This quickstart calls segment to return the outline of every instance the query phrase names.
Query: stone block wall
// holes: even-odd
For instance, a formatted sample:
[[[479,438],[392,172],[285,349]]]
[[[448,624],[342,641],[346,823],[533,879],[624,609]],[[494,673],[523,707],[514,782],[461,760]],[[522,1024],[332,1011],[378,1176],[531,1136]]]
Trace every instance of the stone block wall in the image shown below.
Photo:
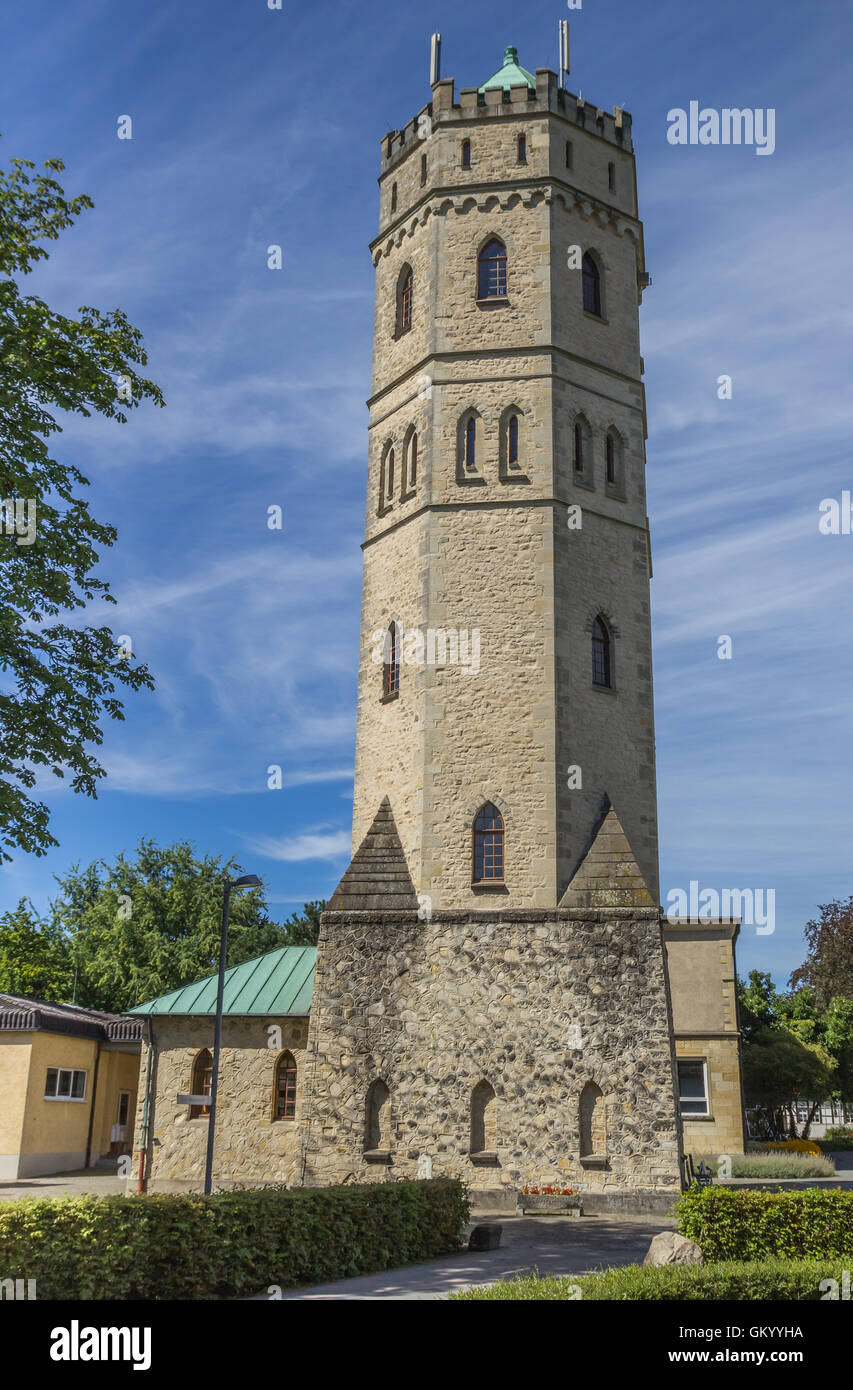
[[[215,1189],[241,1183],[296,1183],[300,1175],[298,1132],[304,1093],[304,1075],[308,1025],[307,1018],[224,1018],[220,1064],[213,1176]],[[213,1019],[178,1017],[154,1019],[155,1058],[146,1173],[148,1191],[200,1191],[203,1183],[209,1122],[206,1117],[190,1118],[189,1107],[177,1105],[177,1094],[192,1094],[194,1060],[201,1048],[213,1048]],[[296,1120],[273,1120],[275,1069],[278,1057],[287,1048],[298,1065]],[[128,1190],[136,1189],[149,1047],[143,1042],[135,1131],[137,1150]],[[281,1049],[268,1047],[270,1027],[281,1027]]]
[[[658,917],[654,908],[492,913],[438,912],[431,922],[419,922],[415,913],[324,913],[311,1018],[305,1109],[306,1183],[319,1185],[350,1179],[365,1181],[416,1176],[427,1159],[434,1175],[456,1175],[478,1190],[516,1189],[525,1184],[561,1183],[590,1191],[679,1190],[679,1130],[675,1108],[669,1018]],[[580,1094],[590,1081],[602,1091],[607,1148],[584,1165],[580,1152]],[[390,1090],[390,1157],[365,1152],[367,1091],[378,1080]],[[494,1152],[472,1153],[472,1096],[482,1081],[494,1089]]]

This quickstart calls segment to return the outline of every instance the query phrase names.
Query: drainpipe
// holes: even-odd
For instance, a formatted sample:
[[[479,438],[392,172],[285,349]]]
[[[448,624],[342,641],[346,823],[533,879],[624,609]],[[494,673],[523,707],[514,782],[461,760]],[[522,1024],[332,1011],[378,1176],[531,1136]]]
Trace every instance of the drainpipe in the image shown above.
[[[97,1044],[97,1048],[94,1071],[87,1139],[86,1153],[84,1166],[87,1170],[90,1164],[97,1089],[99,1066],[102,1044],[100,1039]]]
[[[148,1022],[148,1056],[140,1142],[138,1186],[137,1191],[141,1194],[145,1189],[145,1170],[149,1136],[149,1116],[150,1096],[153,1062],[155,1051],[153,1020],[149,1015]]]

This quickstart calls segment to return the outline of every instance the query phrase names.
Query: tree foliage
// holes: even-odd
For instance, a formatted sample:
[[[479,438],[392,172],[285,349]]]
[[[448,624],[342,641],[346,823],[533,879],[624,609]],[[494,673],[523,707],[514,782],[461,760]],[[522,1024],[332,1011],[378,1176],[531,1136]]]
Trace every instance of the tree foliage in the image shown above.
[[[807,960],[791,975],[789,983],[793,988],[803,985],[811,986],[820,1004],[826,1007],[832,998],[840,996],[853,1001],[853,894],[846,900],[837,899],[827,904],[819,905],[819,918],[808,921],[804,930],[808,951]]]
[[[53,1002],[69,1002],[76,975],[76,1003],[118,1013],[218,969],[224,878],[236,879],[243,872],[236,860],[196,855],[192,843],[184,841],[166,847],[143,837],[132,857],[119,854],[112,865],[100,860],[83,868],[74,865],[58,882],[59,892],[43,921],[24,900],[0,918],[0,991],[26,994]],[[293,914],[284,927],[270,920],[264,889],[239,890],[230,897],[228,965],[235,965],[283,945],[310,944],[322,903],[306,904],[304,916]]]
[[[74,319],[52,309],[40,297],[22,294],[18,281],[49,255],[43,243],[57,240],[92,203],[85,194],[69,199],[53,175],[64,169],[61,160],[49,160],[39,174],[31,161],[15,159],[0,174],[0,499],[6,504],[0,527],[0,860],[9,859],[11,848],[42,855],[57,842],[50,832],[48,806],[30,795],[40,770],[71,779],[72,791],[94,796],[105,772],[92,751],[103,742],[102,720],[125,718],[115,689],[153,687],[151,673],[119,647],[109,626],[87,626],[62,620],[94,600],[115,603],[107,583],[94,574],[102,550],[115,544],[116,529],[93,518],[83,492],[89,481],[74,464],[54,457],[50,440],[62,430],[57,413],[98,414],[122,423],[144,398],[162,407],[161,390],[137,370],[147,363],[141,335],[119,308],[108,313],[83,305]],[[33,509],[33,534],[19,534],[13,521],[15,503]]]
[[[738,980],[738,1004],[743,1047],[743,1076],[746,1107],[760,1112],[760,1121],[770,1137],[780,1137],[785,1130],[796,1132],[793,1106],[798,1102],[810,1102],[813,1108],[804,1124],[801,1137],[807,1137],[817,1105],[833,1096],[846,1101],[853,1099],[853,1000],[837,997],[825,1008],[819,1006],[815,991],[805,984],[788,993],[777,991],[769,973],[752,970],[746,982]]]

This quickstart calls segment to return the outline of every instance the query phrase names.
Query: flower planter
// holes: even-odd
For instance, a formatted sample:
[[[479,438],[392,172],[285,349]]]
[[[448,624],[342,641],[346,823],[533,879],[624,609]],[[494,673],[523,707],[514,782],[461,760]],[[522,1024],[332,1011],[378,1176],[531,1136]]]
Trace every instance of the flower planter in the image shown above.
[[[519,1204],[524,1214],[544,1213],[577,1216],[582,1216],[582,1199],[580,1194],[567,1195],[555,1194],[544,1194],[520,1193],[519,1198]]]

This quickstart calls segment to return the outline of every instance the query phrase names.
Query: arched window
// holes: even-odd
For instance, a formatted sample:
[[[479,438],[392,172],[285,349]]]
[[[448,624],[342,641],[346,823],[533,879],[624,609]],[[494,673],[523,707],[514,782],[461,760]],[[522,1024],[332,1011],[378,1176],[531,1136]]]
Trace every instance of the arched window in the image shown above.
[[[405,449],[404,477],[402,485],[404,494],[415,490],[417,482],[418,444],[418,435],[413,429],[407,437]]]
[[[199,1052],[194,1060],[192,1074],[191,1094],[197,1096],[210,1096],[212,1089],[213,1059],[209,1049],[204,1049]],[[192,1105],[190,1109],[190,1118],[210,1115],[210,1109],[208,1105]]]
[[[398,627],[396,623],[392,621],[386,632],[384,648],[383,683],[383,697],[393,696],[399,693],[400,677],[400,644]]]
[[[397,212],[398,194],[397,184],[395,181],[392,186],[391,209],[392,213]]]
[[[615,190],[615,163],[611,161],[608,165],[608,183],[610,192]]]
[[[471,167],[471,142],[469,138],[462,141],[461,150],[461,166],[466,169]]]
[[[623,459],[623,446],[621,436],[614,426],[607,431],[605,442],[605,473],[606,485],[617,492],[622,492],[624,484]]]
[[[518,467],[519,461],[519,417],[516,413],[509,416],[507,428],[507,462],[510,467]]]
[[[492,238],[481,249],[478,259],[478,298],[483,299],[505,297],[507,293],[507,258],[505,245],[497,238]]]
[[[398,278],[397,289],[397,320],[396,331],[398,336],[408,331],[412,325],[413,299],[413,272],[411,266],[404,265]]]
[[[476,468],[476,420],[474,416],[470,416],[465,427],[465,444],[464,455],[465,467],[472,470]]]
[[[421,156],[421,186],[425,185],[427,181],[427,174],[428,170],[426,153]]]
[[[595,1083],[590,1081],[584,1086],[580,1096],[579,1115],[580,1157],[605,1157],[607,1151],[606,1128],[606,1116],[604,1098],[600,1089]]]
[[[504,825],[502,815],[492,803],[485,803],[474,820],[473,849],[473,879],[474,883],[491,882],[502,882],[504,878]]]
[[[567,169],[571,169],[573,166],[573,146],[571,140],[566,140],[565,145],[565,165]]]
[[[380,473],[380,482],[379,513],[392,504],[394,493],[395,469],[396,460],[394,446],[389,444],[386,447],[382,457]]]
[[[599,616],[594,621],[592,627],[592,664],[593,684],[602,687],[611,688],[612,682],[611,637],[606,623],[603,618]]]
[[[371,1083],[367,1093],[365,1111],[365,1127],[364,1148],[366,1152],[389,1152],[391,1145],[391,1105],[389,1089],[383,1081],[377,1079]]]
[[[275,1072],[274,1101],[274,1120],[288,1120],[295,1119],[296,1105],[297,1068],[295,1059],[289,1051],[285,1051],[278,1059]]]
[[[594,258],[587,252],[582,259],[583,305],[585,311],[600,317],[602,313],[601,306],[601,280],[599,268]]]
[[[518,163],[523,164],[527,162],[527,154],[526,135],[520,134],[517,139],[517,159]]]
[[[498,1142],[497,1131],[497,1099],[493,1087],[486,1081],[481,1081],[473,1089],[471,1103],[471,1121],[470,1152],[472,1156],[497,1155]]]
[[[578,415],[575,420],[573,431],[573,468],[576,475],[586,475],[584,481],[592,483],[592,436],[590,427],[584,415]]]

